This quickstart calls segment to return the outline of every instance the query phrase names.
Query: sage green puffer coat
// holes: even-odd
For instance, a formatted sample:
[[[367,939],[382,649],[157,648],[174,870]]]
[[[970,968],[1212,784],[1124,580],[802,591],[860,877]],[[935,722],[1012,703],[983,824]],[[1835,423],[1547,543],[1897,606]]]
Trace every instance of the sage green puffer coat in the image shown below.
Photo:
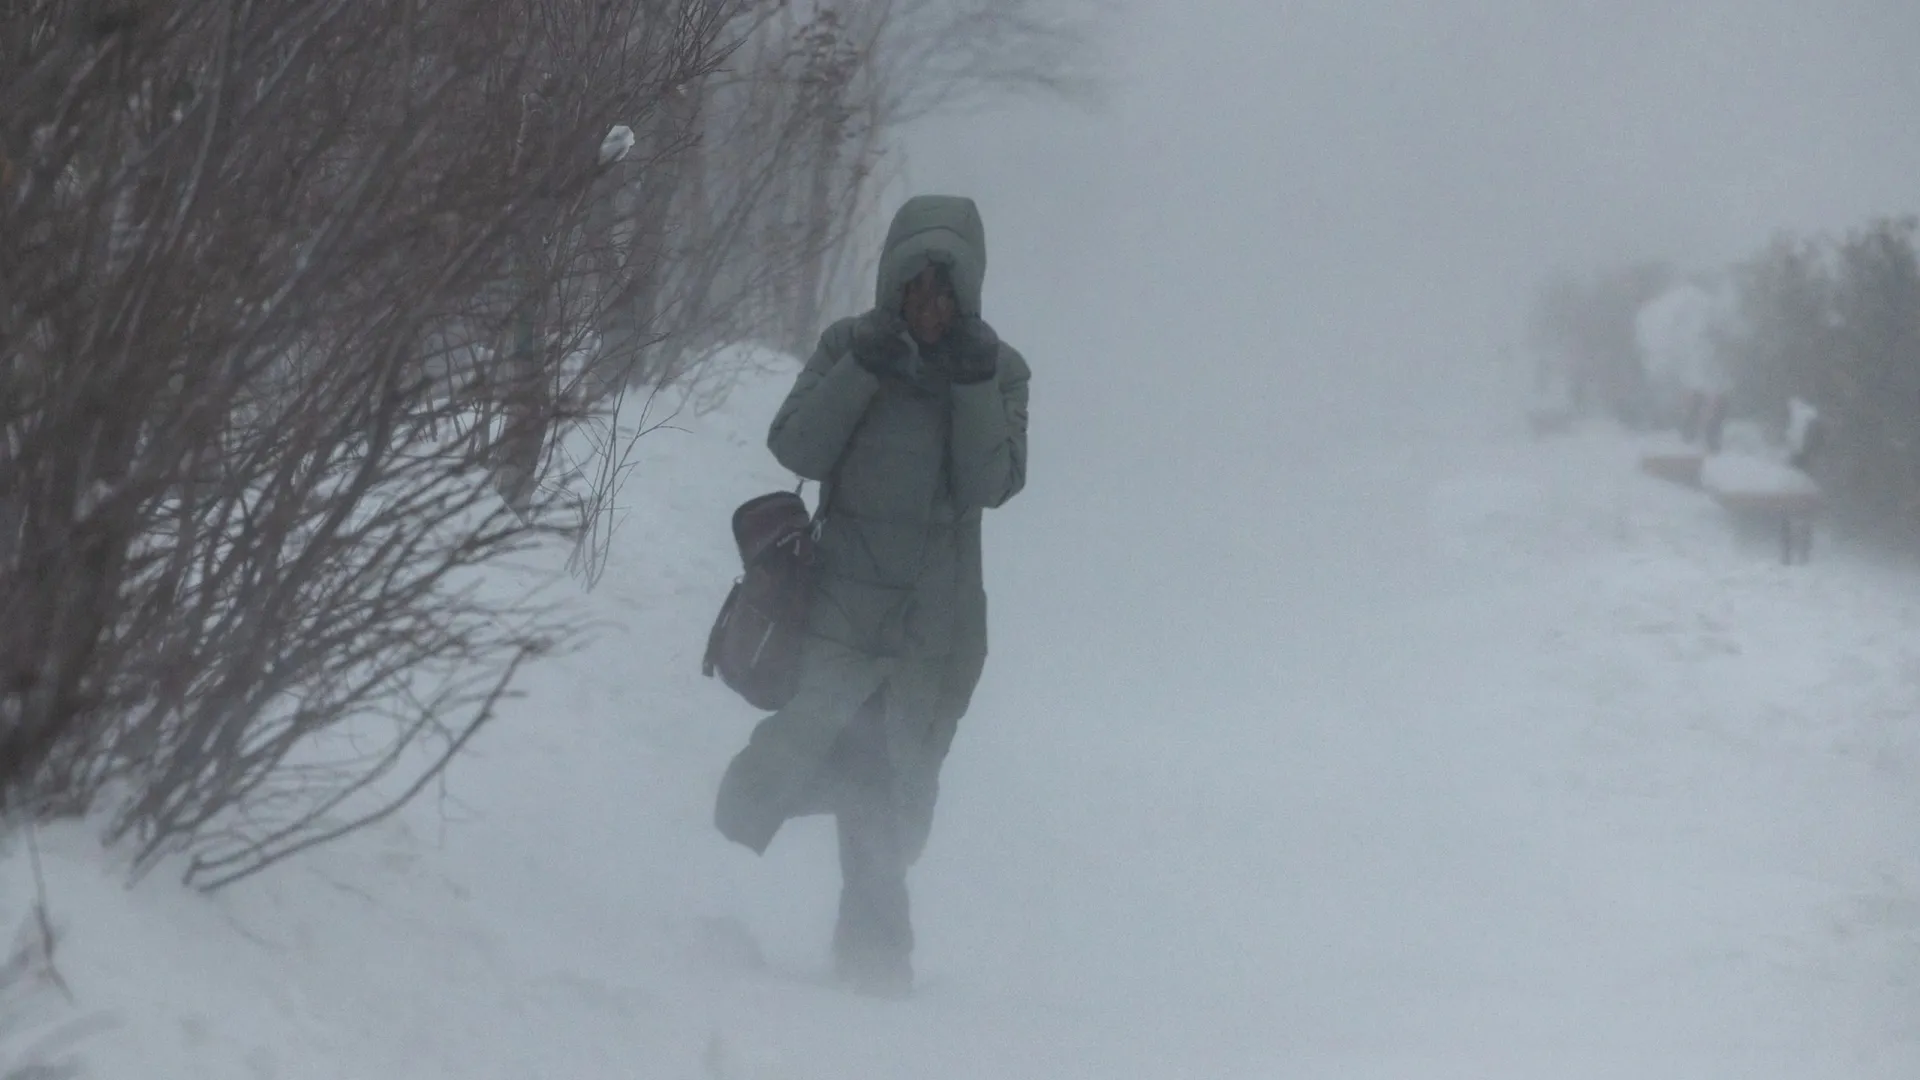
[[[903,814],[913,821],[911,846],[916,854],[931,823],[938,773],[987,656],[986,603],[981,567],[981,510],[1001,506],[1025,486],[1029,367],[1017,351],[1001,343],[995,378],[971,385],[951,385],[911,356],[904,377],[876,378],[850,356],[854,319],[829,326],[772,423],[768,444],[778,460],[797,474],[824,483],[825,515],[818,545],[820,559],[798,691],[790,704],[761,723],[722,779],[715,822],[727,837],[762,852],[785,819],[830,808],[832,779],[823,768],[834,740],[861,705],[884,685],[889,749]],[[906,283],[932,261],[947,264],[962,314],[978,316],[986,258],[983,227],[973,201],[953,196],[920,196],[903,205],[890,226],[879,267],[875,305],[898,311]]]

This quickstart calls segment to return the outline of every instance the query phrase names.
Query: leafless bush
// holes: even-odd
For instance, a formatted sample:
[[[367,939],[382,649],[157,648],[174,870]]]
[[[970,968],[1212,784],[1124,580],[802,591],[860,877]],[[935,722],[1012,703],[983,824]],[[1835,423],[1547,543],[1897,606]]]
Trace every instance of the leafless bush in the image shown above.
[[[894,141],[904,126],[936,112],[968,109],[1011,95],[1042,94],[1088,104],[1101,90],[1093,31],[1114,0],[786,0],[749,5],[733,26],[741,44],[725,66],[686,86],[641,142],[652,149],[611,185],[602,206],[603,232],[617,239],[607,262],[616,303],[602,345],[616,358],[601,364],[635,383],[699,382],[716,402],[738,372],[710,372],[706,365],[727,345],[748,340],[786,351],[807,349],[833,303],[856,302],[872,256],[869,231],[900,162]],[[672,164],[637,180],[642,163],[663,158]]]
[[[707,363],[728,343],[751,339],[788,348],[810,336],[886,177],[888,133],[903,120],[989,83],[1066,87],[1056,27],[1015,18],[1067,0],[887,0],[857,5],[751,0],[23,0],[0,10],[0,805],[46,815],[108,808],[110,837],[131,842],[138,867],[186,851],[188,880],[212,888],[390,812],[434,778],[490,717],[523,663],[564,644],[575,630],[552,608],[502,590],[496,570],[559,533],[575,541],[575,572],[598,579],[633,440],[654,422],[653,406],[625,403],[625,387],[684,384],[692,407],[720,399],[737,372]],[[632,132],[632,146],[602,144],[616,125]]]
[[[845,84],[836,99],[858,116],[841,144],[823,143],[810,162],[814,180],[831,177],[826,188],[846,193],[828,212],[842,215],[846,227],[829,238],[811,273],[796,282],[795,312],[810,317],[798,329],[803,337],[815,332],[822,312],[838,304],[863,304],[886,215],[874,212],[904,163],[894,139],[907,127],[939,114],[978,114],[1012,100],[1038,98],[1092,109],[1102,102],[1108,82],[1100,40],[1103,25],[1120,11],[1121,0],[877,0],[844,7],[835,28]]]
[[[846,91],[851,61],[835,43],[840,18],[833,6],[782,2],[749,4],[737,12],[728,32],[739,42],[726,65],[687,85],[638,132],[636,151],[617,167],[597,202],[594,233],[611,241],[601,261],[602,291],[608,301],[593,363],[595,389],[606,393],[621,385],[665,386],[691,378],[724,345],[765,335],[777,308],[845,226],[837,198],[810,214],[792,195],[820,143],[850,139],[852,114],[837,104]]]
[[[12,4],[0,20],[0,419],[6,432],[0,501],[15,522],[0,584],[0,791],[42,813],[83,812],[114,791],[113,837],[134,840],[139,865],[187,848],[190,881],[214,887],[389,811],[434,777],[490,716],[521,664],[563,642],[570,630],[550,610],[482,586],[479,572],[572,525],[544,483],[556,432],[582,419],[579,363],[603,300],[592,274],[604,244],[590,227],[604,134],[615,124],[644,125],[723,60],[744,2],[660,0],[614,5],[588,0],[162,0],[119,8],[75,0]]]
[[[730,30],[740,43],[724,66],[686,85],[639,136],[640,150],[613,172],[596,202],[595,234],[611,241],[600,259],[602,291],[609,299],[594,355],[591,401],[621,386],[677,387],[681,406],[699,414],[719,405],[740,381],[760,374],[766,356],[807,351],[833,306],[864,304],[886,196],[902,164],[894,142],[902,127],[936,112],[971,109],[1011,95],[1041,95],[1089,104],[1102,89],[1094,32],[1114,0],[868,0],[855,4],[818,0],[782,0],[743,7]],[[574,563],[584,580],[596,581],[614,528],[603,514],[616,504],[621,469],[602,457],[593,473],[604,481],[582,505],[593,509]],[[601,447],[628,446],[638,430],[605,432]],[[770,353],[729,348],[744,341],[766,346]]]
[[[564,487],[574,502],[572,518],[578,522],[567,570],[591,590],[604,574],[610,554],[612,535],[624,518],[624,509],[617,502],[623,482],[637,466],[634,454],[640,439],[671,423],[677,410],[660,417],[662,387],[655,386],[639,400],[637,419],[624,415],[636,395],[616,394],[606,413],[578,426],[571,439],[556,444],[555,452],[563,461],[563,472],[584,482]]]

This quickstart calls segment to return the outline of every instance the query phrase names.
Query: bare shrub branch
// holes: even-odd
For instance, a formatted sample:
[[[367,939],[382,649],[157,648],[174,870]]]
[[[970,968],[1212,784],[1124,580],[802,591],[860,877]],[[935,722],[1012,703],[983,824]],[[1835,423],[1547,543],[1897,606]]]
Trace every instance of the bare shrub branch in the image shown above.
[[[571,544],[570,570],[589,587],[603,575],[636,440],[652,430],[662,387],[695,411],[716,404],[755,359],[731,343],[805,347],[830,297],[859,270],[850,247],[889,177],[890,132],[924,112],[999,90],[1073,93],[1080,31],[1053,16],[1080,0],[889,0],[875,4],[742,0],[154,0],[136,5],[33,0],[0,11],[0,803],[42,816],[106,810],[109,838],[130,844],[139,870],[182,854],[189,881],[213,888],[390,813],[435,780],[494,714],[520,668],[582,634],[514,565],[522,553]],[[616,127],[632,142],[602,149]]]
[[[428,784],[491,717],[521,665],[562,645],[574,631],[556,611],[484,583],[516,554],[573,535],[567,506],[543,480],[559,435],[588,418],[573,388],[596,305],[587,222],[607,129],[648,116],[723,61],[741,4],[676,0],[610,6],[585,0],[258,0],[220,4],[150,3],[102,32],[79,18],[87,5],[48,3],[0,18],[0,46],[15,63],[0,75],[0,153],[10,165],[0,203],[0,414],[7,460],[0,500],[17,524],[0,588],[0,788],[43,813],[81,813],[114,791],[109,837],[134,842],[137,867],[186,851],[188,879],[214,887],[389,813]],[[326,760],[320,748],[346,734],[374,748],[350,760]]]

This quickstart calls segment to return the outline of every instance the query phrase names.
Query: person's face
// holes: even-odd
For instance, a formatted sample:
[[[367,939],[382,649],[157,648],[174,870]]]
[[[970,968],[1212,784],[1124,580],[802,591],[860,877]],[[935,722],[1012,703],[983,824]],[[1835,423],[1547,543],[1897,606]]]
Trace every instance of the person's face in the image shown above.
[[[957,303],[951,288],[943,282],[935,267],[930,265],[907,283],[902,314],[911,334],[922,345],[936,345],[951,328],[957,313]]]

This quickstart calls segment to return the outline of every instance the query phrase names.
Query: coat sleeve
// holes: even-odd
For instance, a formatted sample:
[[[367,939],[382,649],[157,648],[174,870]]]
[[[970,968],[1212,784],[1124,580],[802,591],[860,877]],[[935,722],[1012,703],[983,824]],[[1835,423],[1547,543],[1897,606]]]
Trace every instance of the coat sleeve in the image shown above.
[[[1022,356],[1003,344],[998,377],[981,383],[953,387],[953,421],[949,452],[955,494],[963,505],[987,508],[1000,507],[1023,489],[1026,479],[1029,370]]]
[[[850,353],[850,325],[844,322],[828,328],[773,420],[767,443],[779,463],[805,479],[825,481],[880,384],[877,378],[860,366]]]

